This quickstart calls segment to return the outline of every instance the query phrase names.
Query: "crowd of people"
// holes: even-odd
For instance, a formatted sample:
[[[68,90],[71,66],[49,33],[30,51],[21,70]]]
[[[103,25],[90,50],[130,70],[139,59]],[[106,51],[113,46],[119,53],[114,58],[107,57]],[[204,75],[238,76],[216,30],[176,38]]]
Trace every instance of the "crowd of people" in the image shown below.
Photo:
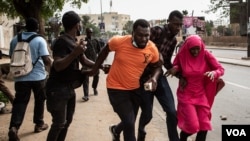
[[[8,136],[10,141],[19,141],[18,131],[23,121],[24,116],[31,93],[33,90],[35,101],[34,114],[33,121],[35,125],[34,130],[37,133],[49,129],[46,141],[65,141],[68,129],[73,120],[76,103],[76,94],[75,89],[82,86],[84,96],[81,98],[85,101],[89,101],[89,77],[92,76],[93,80],[92,86],[94,95],[99,95],[97,90],[100,69],[107,74],[106,85],[108,97],[110,104],[120,120],[120,122],[109,127],[112,137],[112,141],[120,141],[120,134],[123,133],[124,141],[145,141],[147,132],[145,128],[150,122],[153,117],[152,115],[154,96],[158,100],[162,108],[166,114],[166,120],[167,132],[170,141],[186,141],[189,136],[197,133],[196,141],[205,141],[207,132],[212,129],[211,120],[211,115],[212,102],[215,96],[216,82],[224,73],[224,68],[216,59],[212,54],[205,49],[205,45],[201,38],[197,35],[191,35],[185,38],[173,61],[171,61],[178,42],[176,36],[182,28],[183,20],[183,16],[180,11],[174,10],[168,15],[167,23],[162,26],[155,26],[151,27],[148,21],[144,19],[137,19],[133,24],[131,35],[118,35],[111,37],[107,43],[103,46],[92,38],[92,28],[86,28],[86,38],[83,40],[76,40],[81,28],[79,15],[73,11],[66,12],[62,17],[62,24],[64,28],[64,34],[60,35],[53,43],[52,53],[53,61],[51,60],[45,39],[42,37],[37,37],[30,42],[31,50],[33,57],[33,61],[38,58],[38,62],[31,72],[27,75],[15,79],[15,96],[8,94],[13,106],[12,110]],[[37,33],[39,24],[35,18],[28,18],[26,21],[26,31],[21,34],[25,38]],[[168,81],[167,76],[174,76],[179,79],[177,94],[177,109],[175,106],[174,96]],[[43,117],[44,113],[45,102],[46,100],[47,111],[51,114],[52,122],[50,126],[44,122]],[[102,65],[111,51],[115,53],[112,65],[108,67]],[[10,55],[12,54],[17,42],[17,36],[15,36],[10,44]],[[138,135],[135,135],[136,131],[135,126],[137,116],[139,116],[138,127]],[[182,129],[179,134],[177,128]],[[138,114],[139,109],[142,111]],[[165,73],[163,67],[166,69]]]

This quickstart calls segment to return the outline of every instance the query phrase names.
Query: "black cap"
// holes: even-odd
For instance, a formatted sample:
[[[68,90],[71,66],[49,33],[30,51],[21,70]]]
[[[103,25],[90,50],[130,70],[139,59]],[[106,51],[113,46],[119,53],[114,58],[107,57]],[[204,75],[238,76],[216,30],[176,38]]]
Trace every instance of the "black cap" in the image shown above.
[[[38,22],[35,18],[31,17],[26,19],[26,24],[25,29],[26,27],[27,31],[34,31],[38,30]]]
[[[62,18],[62,21],[64,28],[68,29],[73,27],[74,26],[79,22],[80,22],[81,19],[80,18],[78,14],[73,11],[69,11],[65,13],[64,14]]]

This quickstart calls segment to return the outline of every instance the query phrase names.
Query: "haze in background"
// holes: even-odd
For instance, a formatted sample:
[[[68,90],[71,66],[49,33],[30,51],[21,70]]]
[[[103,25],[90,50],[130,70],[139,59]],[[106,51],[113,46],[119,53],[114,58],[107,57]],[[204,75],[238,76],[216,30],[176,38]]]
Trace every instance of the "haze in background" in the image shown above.
[[[219,19],[219,15],[210,13],[211,14],[206,14],[202,11],[208,10],[208,5],[210,5],[210,0],[155,0],[112,0],[112,7],[110,7],[110,0],[89,0],[88,4],[83,4],[81,9],[72,8],[69,4],[65,4],[65,5],[62,11],[62,14],[67,11],[69,10],[73,10],[79,14],[100,14],[101,12],[101,4],[102,6],[102,12],[118,12],[118,14],[127,14],[131,16],[131,20],[135,20],[139,18],[143,18],[148,20],[159,19],[167,19],[169,14],[172,10],[180,10],[182,13],[182,10],[186,10],[188,11],[188,15],[191,16],[193,11],[193,16],[205,16],[205,20],[215,20]]]

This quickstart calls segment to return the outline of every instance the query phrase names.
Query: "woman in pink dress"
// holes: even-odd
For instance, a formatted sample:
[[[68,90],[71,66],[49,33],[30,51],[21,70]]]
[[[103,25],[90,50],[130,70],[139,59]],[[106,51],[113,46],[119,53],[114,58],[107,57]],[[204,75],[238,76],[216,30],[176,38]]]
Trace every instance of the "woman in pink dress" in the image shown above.
[[[190,35],[186,40],[182,46],[180,52],[176,56],[173,63],[174,69],[167,73],[174,75],[177,71],[181,73],[183,79],[180,79],[178,88],[177,89],[177,97],[178,101],[177,110],[178,126],[181,130],[180,137],[180,141],[187,141],[188,136],[197,133],[196,140],[194,141],[205,141],[206,139],[207,131],[212,129],[211,122],[211,109],[216,93],[216,82],[218,78],[224,74],[224,69],[220,63],[217,60],[209,51],[205,49],[205,45],[202,39],[197,35]]]

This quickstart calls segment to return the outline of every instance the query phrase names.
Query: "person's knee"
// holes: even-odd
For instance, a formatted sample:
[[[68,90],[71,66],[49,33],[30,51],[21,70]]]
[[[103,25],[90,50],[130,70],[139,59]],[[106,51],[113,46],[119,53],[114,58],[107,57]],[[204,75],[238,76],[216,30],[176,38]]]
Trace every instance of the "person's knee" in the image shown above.
[[[144,123],[149,123],[153,117],[152,113],[142,113],[141,116],[141,120],[144,120],[146,122]]]
[[[71,122],[66,122],[66,125],[65,123],[64,128],[68,128],[70,126]]]
[[[131,119],[129,119],[121,121],[123,122],[124,129],[130,129],[134,127],[134,123],[135,121]]]
[[[53,124],[52,122],[51,128],[55,129],[60,130],[64,128],[65,128],[66,122],[54,122]]]
[[[183,131],[188,131],[186,132],[193,134],[199,131],[199,123],[194,121],[195,122],[189,123],[186,124],[186,129]]]

